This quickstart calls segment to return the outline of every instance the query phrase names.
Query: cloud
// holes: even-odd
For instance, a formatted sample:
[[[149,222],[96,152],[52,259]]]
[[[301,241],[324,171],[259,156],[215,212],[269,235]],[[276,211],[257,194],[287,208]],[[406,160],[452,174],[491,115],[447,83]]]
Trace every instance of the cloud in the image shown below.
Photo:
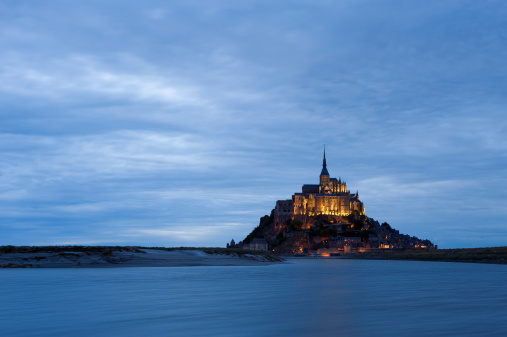
[[[216,162],[217,157],[216,153],[220,151],[220,145],[211,142],[207,142],[205,138],[181,134],[177,135],[138,130],[119,130],[106,134],[62,137],[58,136],[39,136],[2,134],[1,138],[5,144],[11,144],[4,147],[3,154],[9,160],[0,165],[3,180],[22,178],[27,175],[38,176],[45,179],[78,179],[82,177],[102,177],[108,175],[113,175],[123,178],[145,172],[155,172],[176,170],[201,171],[214,167],[226,165],[226,159]],[[12,147],[17,148],[16,153]],[[19,151],[25,154],[21,156]]]
[[[155,2],[145,5],[93,1],[84,3],[57,2],[51,5],[0,4],[0,16],[5,23],[0,30],[0,199],[2,211],[0,218],[4,243],[73,242],[148,243],[162,233],[166,245],[188,243],[192,237],[201,245],[220,245],[233,234],[237,241],[256,225],[259,217],[269,212],[277,199],[287,199],[305,183],[316,183],[320,171],[322,144],[327,144],[329,172],[346,180],[351,191],[359,190],[370,215],[412,234],[421,233],[451,245],[467,242],[465,233],[449,240],[447,226],[475,226],[485,218],[495,226],[504,223],[506,146],[505,94],[507,53],[501,4],[443,2],[435,4],[355,2],[235,2]]]
[[[152,69],[141,61],[130,58],[125,59],[119,54],[116,59],[119,63],[128,62],[130,67],[134,67],[142,71],[136,73],[129,71],[116,69],[107,64],[102,63],[87,55],[74,55],[61,59],[54,59],[42,68],[38,62],[24,59],[20,54],[2,58],[0,91],[25,96],[34,96],[39,99],[51,99],[57,101],[89,96],[97,96],[130,101],[153,102],[159,102],[180,105],[202,105],[206,102],[199,103],[199,96],[195,89],[180,83],[171,83],[171,77],[154,74]]]

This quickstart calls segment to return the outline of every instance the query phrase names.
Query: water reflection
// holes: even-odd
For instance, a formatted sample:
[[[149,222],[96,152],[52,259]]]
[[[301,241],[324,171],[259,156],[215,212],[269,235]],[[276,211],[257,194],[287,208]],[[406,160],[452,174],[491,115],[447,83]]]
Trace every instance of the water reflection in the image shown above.
[[[117,268],[113,269],[58,269],[0,270],[0,335],[5,336],[110,336],[114,335],[133,336],[364,336],[390,335],[395,336],[504,336],[507,332],[507,291],[504,286],[507,276],[507,266],[471,264],[392,261],[294,260],[289,264],[254,267]]]

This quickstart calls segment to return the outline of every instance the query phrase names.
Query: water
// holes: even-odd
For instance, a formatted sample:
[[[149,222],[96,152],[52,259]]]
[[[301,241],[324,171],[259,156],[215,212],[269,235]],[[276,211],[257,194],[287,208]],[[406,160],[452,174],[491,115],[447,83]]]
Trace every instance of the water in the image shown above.
[[[293,260],[290,264],[249,267],[116,268],[108,269],[20,269],[0,270],[0,336],[325,336],[507,336],[507,266],[472,264],[397,261],[320,260]]]

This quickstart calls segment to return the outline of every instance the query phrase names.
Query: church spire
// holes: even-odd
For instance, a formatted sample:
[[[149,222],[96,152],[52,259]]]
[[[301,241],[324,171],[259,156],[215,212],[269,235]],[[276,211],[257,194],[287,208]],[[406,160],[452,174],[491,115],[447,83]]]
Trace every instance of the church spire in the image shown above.
[[[329,174],[327,170],[327,166],[325,154],[325,145],[324,147],[324,152],[323,163],[323,167],[321,172],[321,176],[324,175],[330,176],[329,175]]]

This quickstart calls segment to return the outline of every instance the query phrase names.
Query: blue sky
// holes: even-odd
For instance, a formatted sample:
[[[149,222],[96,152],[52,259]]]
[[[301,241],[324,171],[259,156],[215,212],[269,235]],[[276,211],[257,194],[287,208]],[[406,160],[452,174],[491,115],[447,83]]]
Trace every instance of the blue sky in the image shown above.
[[[344,179],[353,193],[358,190],[368,215],[405,233],[432,240],[441,247],[507,246],[507,6],[504,1],[187,1],[1,1],[0,7],[0,244],[29,245],[64,244],[106,244],[168,246],[222,246],[231,239],[242,240],[258,223],[258,218],[271,211],[277,199],[287,199],[305,183],[317,183],[322,161],[322,148],[325,143],[330,176]]]

